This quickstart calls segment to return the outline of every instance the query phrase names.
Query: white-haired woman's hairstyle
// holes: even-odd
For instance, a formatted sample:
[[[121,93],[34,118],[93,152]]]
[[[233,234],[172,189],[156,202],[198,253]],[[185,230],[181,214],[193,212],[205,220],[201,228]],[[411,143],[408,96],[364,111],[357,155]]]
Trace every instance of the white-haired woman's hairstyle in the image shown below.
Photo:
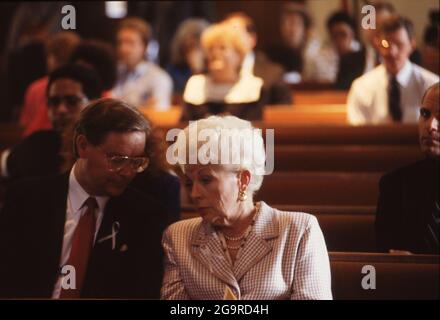
[[[251,178],[248,186],[248,190],[253,193],[259,190],[261,186],[265,172],[265,164],[266,156],[263,138],[261,129],[254,128],[250,122],[237,117],[236,116],[212,116],[196,121],[191,122],[186,128],[179,133],[176,141],[172,147],[174,151],[173,158],[180,166],[183,172],[185,172],[185,166],[192,161],[189,153],[193,150],[197,150],[197,157],[195,160],[197,164],[215,165],[219,165],[234,171],[247,170],[251,173]],[[175,152],[179,150],[186,150],[184,157],[179,157]],[[201,159],[201,153],[207,156]]]

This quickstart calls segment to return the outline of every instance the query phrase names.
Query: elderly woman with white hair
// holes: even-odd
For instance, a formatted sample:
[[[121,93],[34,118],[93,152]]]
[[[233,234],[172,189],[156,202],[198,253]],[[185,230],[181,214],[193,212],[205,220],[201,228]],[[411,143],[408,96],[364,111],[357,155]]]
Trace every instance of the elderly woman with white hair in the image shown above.
[[[200,119],[212,114],[230,114],[248,120],[261,120],[263,115],[263,108],[267,100],[267,92],[263,87],[263,80],[250,73],[240,73],[243,61],[251,49],[248,38],[243,29],[232,26],[228,23],[218,23],[210,26],[202,33],[201,40],[202,48],[206,57],[207,73],[194,75],[187,82],[183,96],[184,106],[182,116],[183,121]]]
[[[187,192],[201,217],[183,220],[169,226],[162,237],[165,256],[165,270],[161,293],[162,299],[320,299],[332,299],[329,257],[323,235],[315,217],[305,213],[279,211],[262,202],[254,203],[253,196],[263,183],[266,156],[261,131],[254,129],[251,123],[233,116],[213,116],[193,122],[180,133],[168,153],[169,161],[180,163]]]

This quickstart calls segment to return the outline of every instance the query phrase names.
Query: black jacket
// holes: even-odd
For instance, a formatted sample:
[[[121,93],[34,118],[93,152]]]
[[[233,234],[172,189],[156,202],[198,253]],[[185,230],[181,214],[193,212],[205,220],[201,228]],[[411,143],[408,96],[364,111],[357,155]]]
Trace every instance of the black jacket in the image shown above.
[[[5,204],[0,214],[0,250],[2,257],[0,265],[0,297],[29,298],[50,298],[57,278],[63,239],[68,188],[68,174],[56,176],[23,180],[13,184],[8,190]],[[156,218],[166,214],[164,208],[151,197],[128,187],[122,195],[109,199],[105,209],[103,220],[97,236],[97,240],[111,234],[114,221],[120,222],[120,229],[117,237],[115,250],[112,250],[112,241],[96,242],[91,255],[82,294],[82,297],[98,298],[158,298],[162,279],[162,260],[161,235],[166,225],[166,220]],[[128,250],[121,250],[123,246]]]
[[[427,227],[427,220],[434,210],[434,203],[439,201],[439,161],[432,159],[425,159],[387,174],[382,177],[380,181],[380,192],[376,215],[376,240],[379,251],[388,251],[389,249],[406,250],[415,253],[439,253],[438,247],[434,249],[426,243]]]

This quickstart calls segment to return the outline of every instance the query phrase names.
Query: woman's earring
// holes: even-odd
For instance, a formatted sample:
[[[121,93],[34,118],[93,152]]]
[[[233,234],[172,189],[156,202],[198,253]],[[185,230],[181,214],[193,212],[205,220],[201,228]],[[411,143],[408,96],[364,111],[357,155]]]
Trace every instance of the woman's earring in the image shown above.
[[[245,201],[247,198],[247,194],[245,190],[240,190],[239,193],[238,197],[240,201]]]

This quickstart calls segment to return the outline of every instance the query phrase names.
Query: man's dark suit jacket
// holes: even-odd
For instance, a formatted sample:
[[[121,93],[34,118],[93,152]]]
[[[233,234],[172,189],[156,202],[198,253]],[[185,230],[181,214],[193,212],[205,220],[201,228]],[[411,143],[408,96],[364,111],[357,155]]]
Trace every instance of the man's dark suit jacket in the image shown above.
[[[50,298],[57,278],[63,241],[69,178],[68,173],[64,175],[30,179],[19,181],[10,186],[3,209],[0,214],[0,251],[1,255],[0,272],[0,297],[27,298]],[[85,298],[159,298],[162,275],[162,261],[161,234],[166,226],[164,220],[156,218],[166,213],[161,205],[152,198],[129,187],[122,195],[109,199],[90,259],[82,295]],[[121,228],[116,236],[116,245],[113,251],[111,239],[99,243],[99,239],[111,235],[113,222],[119,222]]]
[[[434,209],[434,201],[439,199],[439,161],[432,159],[426,159],[384,175],[380,181],[380,193],[376,215],[376,240],[379,251],[388,251],[389,249],[404,250],[410,251],[414,253],[434,253],[438,254],[438,249],[432,248],[428,245],[425,239],[427,232],[427,219]]]

